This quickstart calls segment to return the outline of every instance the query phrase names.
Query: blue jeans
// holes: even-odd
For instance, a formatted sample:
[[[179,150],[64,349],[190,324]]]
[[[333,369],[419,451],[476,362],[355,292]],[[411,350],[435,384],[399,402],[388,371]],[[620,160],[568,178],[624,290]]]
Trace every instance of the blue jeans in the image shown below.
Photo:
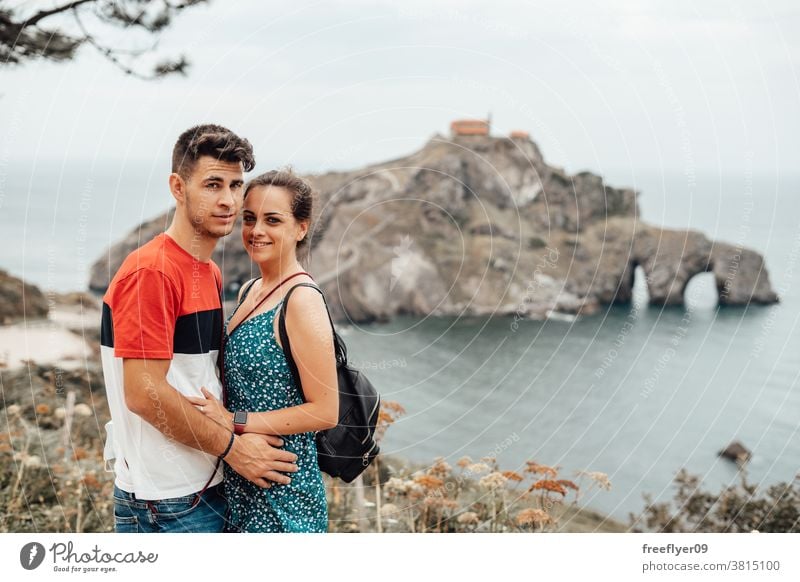
[[[115,531],[119,533],[214,533],[223,531],[228,507],[222,483],[207,489],[201,497],[196,494],[182,497],[150,501],[137,499],[133,493],[126,492],[114,486],[114,509]]]

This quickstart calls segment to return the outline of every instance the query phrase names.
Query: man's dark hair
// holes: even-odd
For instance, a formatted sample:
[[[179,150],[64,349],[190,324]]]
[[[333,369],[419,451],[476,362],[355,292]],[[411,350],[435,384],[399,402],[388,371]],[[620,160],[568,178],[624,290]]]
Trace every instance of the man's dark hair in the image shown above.
[[[218,160],[226,162],[241,162],[244,172],[250,172],[255,166],[252,146],[249,141],[238,136],[228,129],[219,125],[209,124],[204,124],[190,128],[182,133],[174,146],[172,158],[172,172],[178,174],[185,179],[190,176],[198,159],[202,156],[210,156]]]

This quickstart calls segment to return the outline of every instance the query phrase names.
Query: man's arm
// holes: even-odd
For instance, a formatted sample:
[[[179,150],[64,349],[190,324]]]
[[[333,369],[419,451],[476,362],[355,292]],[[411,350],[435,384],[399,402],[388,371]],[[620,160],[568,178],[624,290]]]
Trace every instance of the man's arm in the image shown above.
[[[292,349],[292,354],[298,368],[304,402],[298,405],[262,412],[249,412],[244,430],[246,434],[277,435],[286,435],[330,429],[338,425],[339,411],[338,381],[332,328],[322,296],[317,291],[301,287],[293,296],[291,308],[287,307],[287,331]],[[202,387],[203,397],[187,397],[188,401],[201,409],[203,414],[228,430],[234,430],[233,413],[225,409],[223,403]]]
[[[162,433],[167,438],[215,456],[222,455],[230,440],[232,433],[200,413],[186,398],[167,382],[166,378],[171,360],[155,359],[127,359],[123,359],[123,374],[125,401],[128,408]],[[262,435],[245,435],[235,438],[233,447],[224,460],[243,477],[263,487],[268,485],[270,481],[286,484],[292,480],[279,472],[293,472],[298,469],[294,463],[298,457],[292,453],[274,448],[272,445],[280,446],[279,439]]]

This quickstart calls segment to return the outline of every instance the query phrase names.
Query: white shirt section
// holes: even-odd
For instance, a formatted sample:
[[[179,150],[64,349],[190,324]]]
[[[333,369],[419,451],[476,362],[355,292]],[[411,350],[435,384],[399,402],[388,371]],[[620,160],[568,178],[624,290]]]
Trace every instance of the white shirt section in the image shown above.
[[[109,405],[113,422],[113,449],[117,456],[114,466],[116,476],[115,483],[120,489],[135,494],[137,498],[145,500],[158,500],[186,496],[200,491],[212,475],[217,461],[216,457],[169,439],[156,428],[128,409],[124,397],[122,359],[114,357],[114,348],[101,346],[101,356]],[[217,397],[221,397],[222,389],[216,366],[218,350],[203,354],[175,354],[167,374],[167,381],[184,395],[201,396],[200,388],[204,387]],[[222,481],[221,466],[210,483],[210,487]]]

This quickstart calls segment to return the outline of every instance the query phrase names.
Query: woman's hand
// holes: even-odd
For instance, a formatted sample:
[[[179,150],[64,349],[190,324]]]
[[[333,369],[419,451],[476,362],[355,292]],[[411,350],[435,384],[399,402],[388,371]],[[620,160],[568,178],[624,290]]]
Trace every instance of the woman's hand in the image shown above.
[[[187,396],[186,398],[193,404],[197,406],[200,411],[208,418],[216,422],[224,428],[234,431],[233,418],[233,413],[226,410],[221,401],[214,397],[205,387],[201,387],[201,391],[205,398]]]

